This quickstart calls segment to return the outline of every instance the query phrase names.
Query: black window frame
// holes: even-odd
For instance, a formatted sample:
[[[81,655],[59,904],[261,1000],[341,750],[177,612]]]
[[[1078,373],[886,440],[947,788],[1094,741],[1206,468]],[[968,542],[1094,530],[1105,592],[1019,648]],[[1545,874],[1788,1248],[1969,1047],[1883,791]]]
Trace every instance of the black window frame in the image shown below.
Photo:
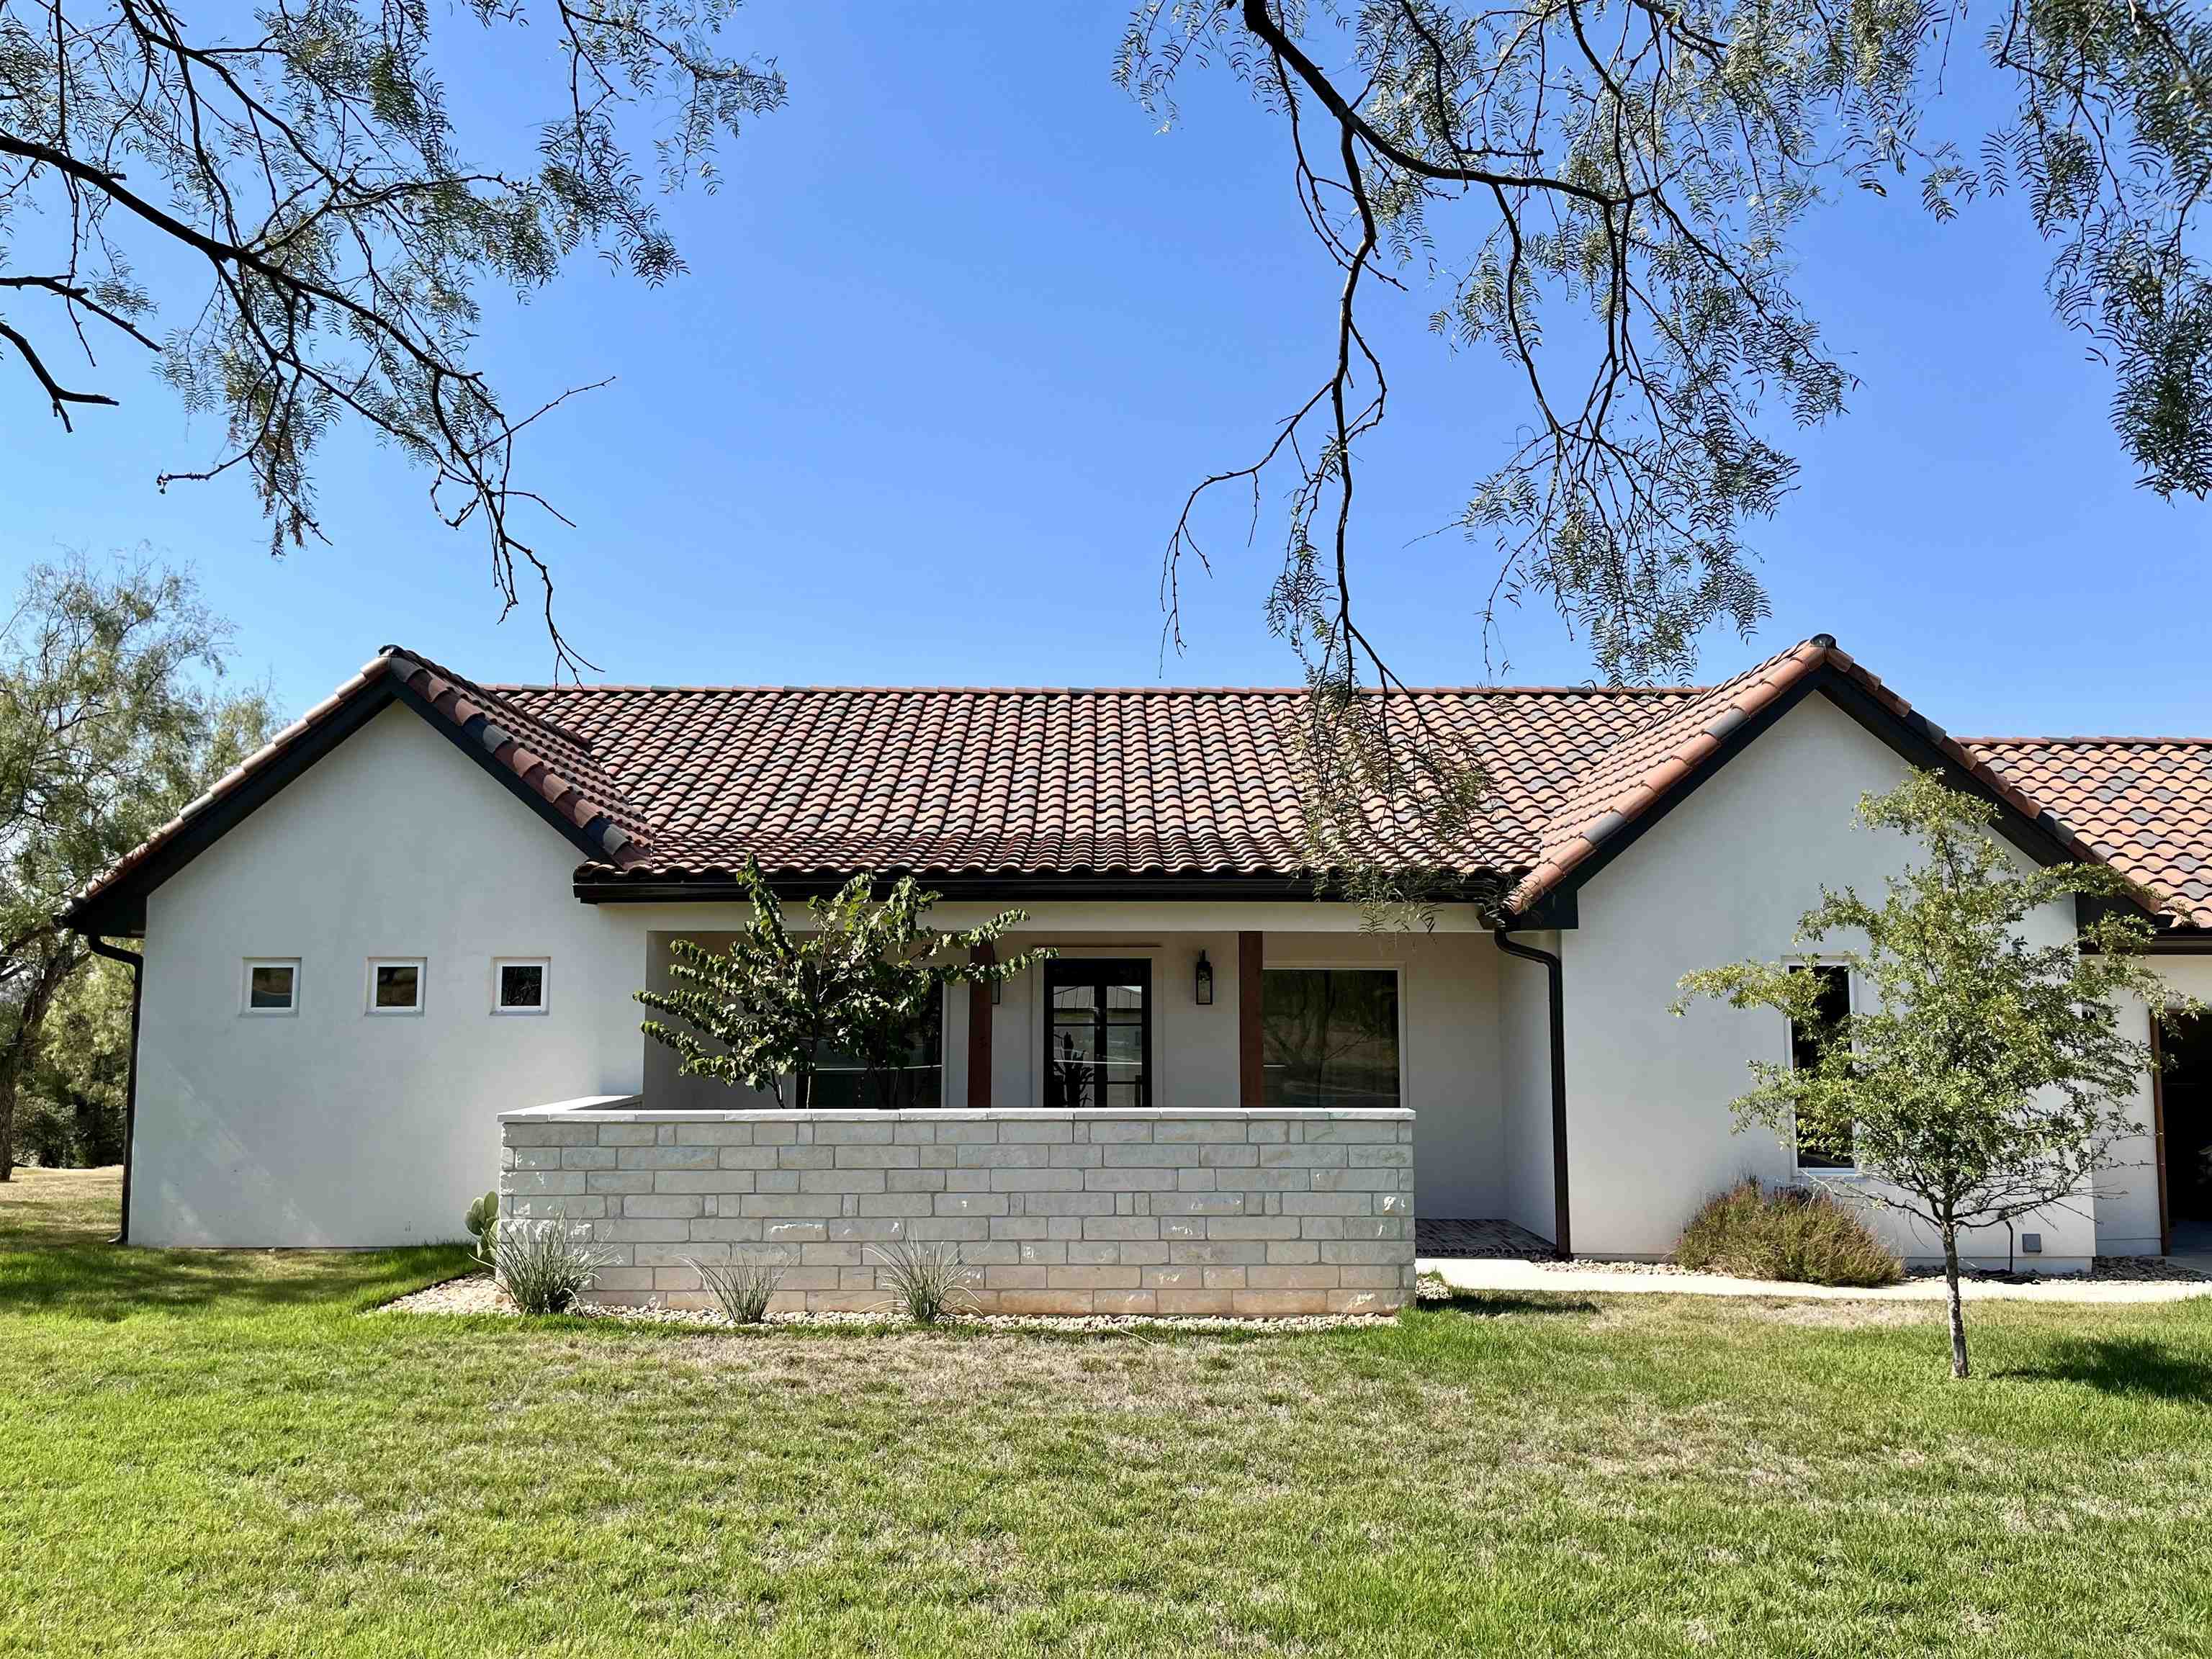
[[[1385,1110],[1402,1109],[1407,1098],[1406,1058],[1406,975],[1402,965],[1395,963],[1282,963],[1263,966],[1261,976],[1262,1042],[1262,1090],[1267,1109],[1286,1109],[1289,1103],[1267,1098],[1269,1086],[1282,1085],[1281,1065],[1266,1060],[1267,1042],[1266,983],[1269,975],[1374,975],[1386,977],[1390,981],[1392,1021],[1389,1034],[1393,1073],[1393,1097]]]
[[[1061,1101],[1053,1054],[1054,990],[1064,985],[1093,985],[1103,988],[1107,983],[1137,983],[1140,989],[1141,1066],[1139,1109],[1150,1109],[1153,1102],[1153,978],[1151,957],[1055,957],[1042,963],[1041,1006],[1042,1060],[1041,1090],[1045,1109],[1133,1109],[1127,1107],[1070,1107]],[[1098,1019],[1094,1027],[1103,1034],[1099,1051],[1103,1054],[1103,997],[1097,1003]]]

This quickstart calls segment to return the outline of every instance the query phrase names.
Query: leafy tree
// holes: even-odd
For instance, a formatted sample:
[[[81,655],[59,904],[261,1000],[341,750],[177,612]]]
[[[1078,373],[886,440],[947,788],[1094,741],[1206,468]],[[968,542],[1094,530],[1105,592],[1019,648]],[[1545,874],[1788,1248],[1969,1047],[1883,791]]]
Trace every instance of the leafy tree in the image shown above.
[[[206,611],[189,576],[143,561],[101,567],[80,558],[33,568],[0,634],[0,1181],[13,1170],[15,1102],[37,1054],[48,1012],[87,957],[81,941],[55,921],[69,896],[263,742],[274,720],[261,694],[226,696],[211,683],[222,672],[228,628]]]
[[[120,963],[93,957],[67,980],[50,1006],[21,1087],[17,1139],[24,1158],[51,1168],[96,1166],[119,1163],[124,1154],[132,988],[129,973]]]
[[[2058,864],[2023,875],[1989,830],[1996,807],[1944,786],[1937,774],[1918,771],[1895,790],[1860,800],[1861,824],[1910,836],[1925,852],[1873,904],[1850,889],[1830,893],[1801,921],[1796,940],[1845,965],[1864,988],[1860,1011],[1821,1022],[1816,976],[1792,963],[1741,963],[1686,975],[1676,1013],[1698,997],[1780,1011],[1811,1036],[1815,1063],[1802,1066],[1753,1061],[1756,1086],[1733,1103],[1740,1126],[1759,1124],[1817,1150],[1852,1157],[1867,1180],[1838,1190],[1927,1223],[1942,1242],[1948,1292],[1953,1375],[1970,1371],[1960,1289],[1959,1235],[2076,1200],[2120,1138],[2136,1133],[2125,1107],[2154,1059],[2148,1044],[2121,1036],[2113,1009],[2130,997],[2163,1010],[2168,994],[2142,957],[2152,930],[2140,917],[2104,911],[2059,945],[2031,945],[2020,927],[2040,907],[2081,896],[2118,898],[2130,890],[2106,867]]]
[[[1364,845],[1373,799],[1454,841],[1485,783],[1477,757],[1406,698],[1358,694],[1403,689],[1353,605],[1358,453],[1384,417],[1389,380],[1366,323],[1376,291],[1425,278],[1443,289],[1431,330],[1478,361],[1503,362],[1521,416],[1516,435],[1479,475],[1450,526],[1492,552],[1472,577],[1490,644],[1502,606],[1547,601],[1589,641],[1601,678],[1644,679],[1686,672],[1710,624],[1749,631],[1768,611],[1746,526],[1773,513],[1797,476],[1788,434],[1841,413],[1853,380],[1803,302],[1794,272],[1807,216],[1840,191],[1905,189],[1942,220],[1979,197],[2016,196],[2052,252],[2048,286],[2056,313],[2114,373],[2113,425],[2149,489],[2202,497],[2212,485],[2212,296],[2199,229],[2212,168],[2212,25],[2183,0],[1997,0],[1979,42],[1960,34],[1965,8],[1904,0],[1141,0],[1117,61],[1118,79],[1150,110],[1172,121],[1179,79],[1195,66],[1223,65],[1282,124],[1297,204],[1335,270],[1332,346],[1312,387],[1249,462],[1209,475],[1191,492],[1165,550],[1172,638],[1179,574],[1196,559],[1199,502],[1225,488],[1258,515],[1263,488],[1279,483],[1288,503],[1269,622],[1297,647],[1313,690],[1307,726],[1313,862],[1380,879]],[[1937,131],[1942,94],[1967,82],[2003,112],[1978,145]]]
[[[1012,909],[973,929],[932,930],[921,920],[937,896],[903,877],[878,902],[871,878],[856,876],[831,896],[806,901],[811,929],[795,934],[785,926],[781,901],[750,859],[738,878],[752,908],[747,926],[726,953],[716,953],[688,939],[673,941],[672,989],[636,993],[639,1002],[675,1018],[676,1026],[649,1019],[641,1029],[682,1055],[681,1073],[768,1091],[783,1106],[787,1077],[792,1081],[791,1104],[802,1110],[812,1105],[818,1056],[826,1049],[843,1049],[861,1055],[873,1081],[918,1019],[928,1016],[946,984],[988,987],[1018,975],[1049,952],[1037,950],[994,960],[996,941],[1022,920],[1024,913]]]
[[[566,255],[586,246],[654,286],[684,269],[622,125],[628,106],[654,119],[653,170],[663,190],[696,177],[714,188],[717,142],[786,97],[775,66],[720,55],[715,42],[737,0],[467,0],[479,35],[438,39],[447,58],[513,59],[528,38],[550,40],[563,60],[531,161],[514,170],[468,155],[434,64],[431,9],[414,0],[271,0],[238,36],[190,21],[165,0],[0,0],[0,356],[20,358],[56,418],[117,399],[82,380],[112,380],[93,343],[145,354],[191,410],[217,412],[227,428],[222,450],[203,465],[161,474],[162,484],[246,469],[270,523],[272,550],[318,534],[311,465],[318,444],[339,422],[357,422],[430,471],[432,507],[452,526],[473,523],[488,538],[495,581],[513,607],[518,561],[547,578],[517,510],[550,506],[514,477],[516,436],[538,412],[514,410],[470,362],[483,283],[526,294],[552,281]]]

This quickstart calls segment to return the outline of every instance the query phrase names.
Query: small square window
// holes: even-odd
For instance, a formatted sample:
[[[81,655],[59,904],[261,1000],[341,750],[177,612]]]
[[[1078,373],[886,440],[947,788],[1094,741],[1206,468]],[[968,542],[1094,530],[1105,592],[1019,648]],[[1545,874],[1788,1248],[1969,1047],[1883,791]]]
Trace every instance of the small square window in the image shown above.
[[[291,1015],[297,1012],[298,959],[247,959],[245,963],[242,1012],[252,1015]]]
[[[422,1011],[424,960],[420,958],[372,959],[369,964],[367,1012],[372,1015],[398,1015],[418,1014]]]
[[[545,958],[495,958],[493,1013],[502,1015],[544,1014],[547,1012],[550,961]]]

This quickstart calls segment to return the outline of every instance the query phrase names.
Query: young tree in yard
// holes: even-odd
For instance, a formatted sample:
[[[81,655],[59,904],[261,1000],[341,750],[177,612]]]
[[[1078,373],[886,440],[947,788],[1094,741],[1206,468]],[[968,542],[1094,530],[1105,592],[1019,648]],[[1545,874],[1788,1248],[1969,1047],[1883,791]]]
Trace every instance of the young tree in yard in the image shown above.
[[[81,559],[33,569],[0,634],[0,1181],[14,1166],[15,1103],[37,1054],[49,1012],[88,957],[81,940],[58,928],[55,919],[70,894],[153,830],[264,740],[273,721],[258,694],[222,697],[207,682],[221,672],[226,628],[203,608],[191,578],[144,562],[102,568]]]
[[[985,988],[1023,972],[1048,952],[1038,950],[992,960],[997,940],[1024,916],[1012,909],[973,929],[941,931],[924,927],[921,919],[937,897],[903,877],[878,902],[871,878],[856,876],[831,896],[806,901],[811,927],[795,933],[786,927],[780,900],[750,859],[738,878],[752,908],[749,924],[726,953],[715,953],[690,939],[674,940],[673,989],[636,993],[639,1002],[675,1018],[678,1026],[648,1019],[641,1029],[682,1055],[681,1073],[768,1091],[783,1106],[787,1077],[792,1081],[790,1104],[802,1110],[812,1106],[819,1054],[832,1048],[860,1054],[873,1075],[920,1018],[929,1017],[944,987],[957,981]]]
[[[284,0],[230,14],[237,30],[158,0],[0,0],[0,359],[18,362],[27,392],[66,427],[118,398],[115,351],[152,366],[191,411],[216,414],[226,435],[215,454],[161,476],[161,484],[245,471],[271,525],[271,550],[319,535],[312,470],[316,447],[341,422],[366,428],[430,473],[430,507],[447,523],[485,536],[495,585],[513,606],[518,564],[550,581],[528,538],[527,508],[554,509],[515,475],[517,434],[567,391],[516,409],[472,364],[482,284],[526,294],[553,281],[567,255],[588,247],[653,287],[685,268],[658,215],[647,167],[625,132],[629,110],[653,127],[651,174],[663,191],[695,178],[714,188],[717,142],[785,99],[775,66],[722,55],[716,37],[740,0],[470,0],[450,15],[410,0]],[[551,48],[544,116],[520,157],[485,157],[457,131],[437,64],[469,64],[488,81],[493,65],[529,63],[532,39]]]
[[[1740,1125],[1759,1124],[1819,1151],[1850,1156],[1866,1179],[1837,1189],[1925,1222],[1942,1241],[1948,1291],[1953,1375],[1970,1374],[1960,1288],[1959,1236],[2076,1200],[2119,1138],[2135,1132],[2125,1108],[2154,1060],[2148,1044],[2120,1035],[2113,1009],[2136,998],[2161,1010],[2167,994],[2142,955],[2152,929],[2136,916],[2105,913],[2064,941],[2044,946],[2024,939],[2021,925],[2044,905],[2126,894],[2125,883],[2103,866],[2059,864],[2024,874],[1990,831],[1996,808],[1918,771],[1893,792],[1863,798],[1857,813],[1863,827],[1910,836],[1925,853],[1871,903],[1851,889],[1829,893],[1801,921],[1796,941],[1845,966],[1862,988],[1858,1010],[1823,1023],[1816,976],[1795,964],[1744,962],[1685,976],[1677,1015],[1698,997],[1779,1011],[1812,1036],[1814,1064],[1752,1063],[1757,1086],[1733,1103]]]

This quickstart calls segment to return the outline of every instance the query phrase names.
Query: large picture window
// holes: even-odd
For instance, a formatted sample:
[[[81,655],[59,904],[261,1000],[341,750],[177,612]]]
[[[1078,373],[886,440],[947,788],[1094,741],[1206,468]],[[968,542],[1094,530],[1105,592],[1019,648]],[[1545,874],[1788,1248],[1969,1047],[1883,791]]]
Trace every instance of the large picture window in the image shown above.
[[[1399,984],[1395,969],[1267,969],[1261,973],[1264,1098],[1267,1107],[1395,1108],[1400,1102]]]
[[[1150,1001],[1151,964],[1149,960],[1060,958],[1045,963],[1045,1106],[1049,1109],[1143,1108],[1149,1106]]]
[[[1848,1017],[1852,1010],[1849,970],[1840,964],[1815,964],[1796,970],[1815,975],[1818,984],[1815,1021],[1810,1028],[1792,1020],[1790,1030],[1790,1065],[1793,1070],[1808,1069],[1817,1064],[1820,1039]],[[1798,1140],[1795,1150],[1797,1167],[1807,1170],[1855,1170],[1856,1159],[1848,1148],[1812,1147]]]
[[[866,1056],[825,1048],[817,1052],[812,1104],[820,1109],[936,1109],[942,1104],[942,1014],[940,1003],[929,1008],[870,1066]]]

